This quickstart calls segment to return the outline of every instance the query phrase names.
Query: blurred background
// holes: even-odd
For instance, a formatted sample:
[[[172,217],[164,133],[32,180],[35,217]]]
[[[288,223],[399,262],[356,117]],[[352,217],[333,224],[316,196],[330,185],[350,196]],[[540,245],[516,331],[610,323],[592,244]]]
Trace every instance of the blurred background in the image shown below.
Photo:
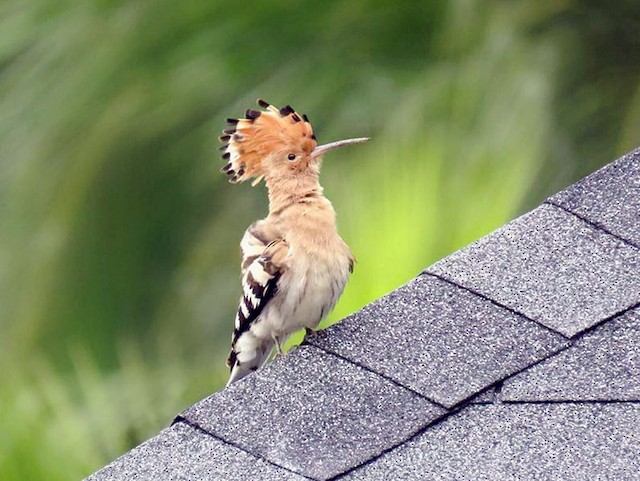
[[[226,117],[240,116],[259,96],[276,105],[290,104],[309,115],[321,143],[352,136],[372,136],[371,142],[326,156],[322,182],[338,213],[340,231],[359,259],[353,276],[329,324],[409,280],[428,265],[539,204],[544,198],[640,144],[640,4],[635,0],[613,2],[556,0],[342,1],[294,0],[251,2],[141,0],[131,1],[0,0],[0,363],[0,472],[4,481],[80,479],[169,424],[180,410],[223,386],[227,373],[224,364],[240,289],[238,243],[246,226],[266,213],[265,188],[228,184],[221,173],[217,137]]]

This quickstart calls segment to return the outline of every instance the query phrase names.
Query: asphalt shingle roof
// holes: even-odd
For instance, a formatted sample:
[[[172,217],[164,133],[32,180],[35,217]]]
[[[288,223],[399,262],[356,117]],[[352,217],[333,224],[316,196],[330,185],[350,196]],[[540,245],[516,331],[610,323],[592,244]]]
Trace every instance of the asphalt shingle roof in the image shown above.
[[[554,206],[545,204],[466,248],[435,264],[427,271],[484,296],[566,336],[571,337],[630,306],[640,302],[640,250],[594,227],[577,217]]]
[[[205,481],[233,479],[238,480],[256,480],[301,481],[309,479],[276,466],[235,447],[210,435],[202,430],[181,422],[163,430],[160,434],[137,447],[88,479],[113,480],[174,480]]]
[[[572,347],[505,381],[501,391],[501,399],[508,401],[605,401],[611,400],[628,401],[640,401],[640,313],[640,309],[635,309],[600,326],[578,339]]]
[[[546,404],[498,404],[469,406],[389,453],[341,478],[345,480],[471,480],[475,481],[502,480],[546,481],[551,480],[638,480],[640,446],[640,404],[599,404],[551,403]]]
[[[543,326],[496,305],[464,289],[429,275],[422,275],[413,281],[349,317],[333,328],[311,338],[310,343],[383,375],[448,408],[452,407],[486,387],[545,358],[566,346],[566,339]]]
[[[639,154],[636,150],[593,174],[567,189],[551,197],[547,202],[556,205],[617,236],[640,248],[640,197],[638,193],[640,189],[640,163],[638,159]]]
[[[547,200],[543,205],[429,268],[417,278],[352,315],[264,369],[198,403],[178,416],[172,426],[88,478],[92,481],[141,480],[254,480],[366,480],[428,479],[451,480],[545,480],[640,479],[640,168],[640,148]]]
[[[401,386],[368,370],[311,346],[303,346],[282,359],[269,365],[260,376],[254,376],[202,401],[183,413],[182,418],[212,434],[278,465],[316,479],[328,479],[380,453],[390,444],[398,444],[424,426],[445,414],[445,409]]]

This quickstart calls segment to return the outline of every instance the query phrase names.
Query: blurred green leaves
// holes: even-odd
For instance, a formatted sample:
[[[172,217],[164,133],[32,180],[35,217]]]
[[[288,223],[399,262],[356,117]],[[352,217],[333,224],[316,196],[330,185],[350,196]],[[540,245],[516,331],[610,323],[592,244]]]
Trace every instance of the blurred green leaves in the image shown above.
[[[640,11],[636,1],[617,2],[616,9],[595,0],[526,2],[462,0],[390,3],[382,0],[233,2],[211,1],[35,1],[0,3],[0,357],[8,372],[0,382],[0,467],[5,479],[65,479],[82,477],[168,424],[179,410],[223,385],[226,372],[223,365],[239,291],[237,245],[245,227],[266,213],[265,189],[228,185],[218,173],[217,136],[226,117],[238,116],[259,97],[309,113],[320,141],[367,135],[372,142],[326,157],[322,181],[338,212],[340,231],[358,258],[356,270],[329,324],[412,278],[432,262],[496,228],[570,182],[639,144]]]

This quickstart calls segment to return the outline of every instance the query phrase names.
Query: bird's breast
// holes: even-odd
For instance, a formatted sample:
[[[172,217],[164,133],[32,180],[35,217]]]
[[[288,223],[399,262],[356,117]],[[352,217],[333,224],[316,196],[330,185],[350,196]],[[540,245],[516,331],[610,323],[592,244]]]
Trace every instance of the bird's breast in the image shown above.
[[[349,256],[343,251],[316,255],[309,255],[305,253],[293,254],[286,273],[280,279],[278,290],[277,312],[272,312],[278,320],[274,319],[280,326],[274,326],[277,330],[287,334],[294,332],[304,327],[315,328],[322,319],[333,309],[345,286],[348,278],[350,261]]]

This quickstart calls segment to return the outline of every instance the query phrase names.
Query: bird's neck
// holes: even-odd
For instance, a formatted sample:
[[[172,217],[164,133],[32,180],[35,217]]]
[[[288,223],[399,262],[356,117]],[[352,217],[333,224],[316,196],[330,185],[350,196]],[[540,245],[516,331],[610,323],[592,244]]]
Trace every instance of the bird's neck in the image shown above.
[[[297,204],[318,198],[323,198],[323,189],[320,184],[317,173],[310,173],[289,177],[282,177],[266,178],[266,182],[268,190],[269,204],[269,211],[272,215],[281,212],[291,206]]]

